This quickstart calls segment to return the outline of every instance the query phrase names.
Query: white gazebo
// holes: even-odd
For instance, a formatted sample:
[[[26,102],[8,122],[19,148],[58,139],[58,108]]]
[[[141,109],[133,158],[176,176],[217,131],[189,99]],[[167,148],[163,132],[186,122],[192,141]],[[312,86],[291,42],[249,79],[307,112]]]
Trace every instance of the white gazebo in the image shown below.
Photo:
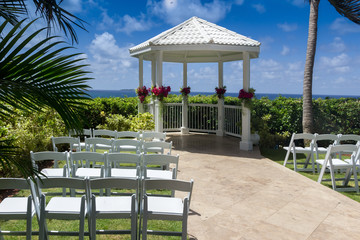
[[[183,87],[187,87],[187,63],[195,63],[218,62],[218,86],[223,88],[223,63],[233,61],[243,60],[243,89],[248,92],[250,85],[250,59],[254,58],[258,58],[260,50],[260,42],[256,41],[217,25],[196,17],[192,17],[184,22],[130,49],[130,55],[139,59],[139,86],[143,87],[143,60],[151,61],[152,70],[151,75],[153,86],[161,86],[163,83],[163,62],[175,62],[183,64]],[[242,138],[240,144],[240,149],[245,150],[252,150],[252,146],[250,126],[250,110],[243,105],[242,108]],[[217,135],[222,136],[224,133],[223,129],[224,123],[224,100],[219,98],[218,130]],[[159,101],[155,99],[155,131],[163,131],[163,124]],[[187,98],[183,99],[183,107],[182,126],[181,130],[183,134],[188,132],[187,123]],[[139,112],[143,111],[143,105],[139,102]]]

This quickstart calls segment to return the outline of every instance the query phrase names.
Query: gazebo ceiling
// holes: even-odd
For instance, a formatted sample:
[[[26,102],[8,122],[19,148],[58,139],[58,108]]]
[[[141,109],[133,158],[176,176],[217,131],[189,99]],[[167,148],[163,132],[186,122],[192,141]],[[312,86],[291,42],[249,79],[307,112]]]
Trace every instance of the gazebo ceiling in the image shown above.
[[[258,58],[260,50],[260,42],[254,40],[204,20],[197,17],[192,17],[186,21],[148,40],[136,46],[129,49],[131,56],[136,57],[143,56],[143,60],[155,60],[155,52],[163,51],[163,61],[168,62],[210,62],[243,60],[243,52],[249,52],[250,58]]]

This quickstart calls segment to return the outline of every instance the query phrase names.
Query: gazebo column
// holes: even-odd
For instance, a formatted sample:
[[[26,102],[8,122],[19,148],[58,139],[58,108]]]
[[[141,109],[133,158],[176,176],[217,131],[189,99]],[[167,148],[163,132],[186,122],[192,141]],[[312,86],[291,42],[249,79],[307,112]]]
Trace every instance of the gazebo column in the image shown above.
[[[224,136],[225,111],[224,104],[224,98],[220,98],[222,99],[218,99],[218,129],[216,133],[217,136]],[[219,88],[223,88],[223,63],[224,62],[220,61],[218,63],[218,76]]]
[[[151,86],[156,86],[156,60],[154,59],[152,60],[151,61],[151,84],[152,82]],[[151,96],[150,105],[150,112],[154,117],[155,119],[155,103],[153,98]]]
[[[161,106],[162,108],[162,102],[157,99],[155,101],[155,115],[154,113],[155,119],[155,131],[159,132],[163,132],[163,116]],[[162,86],[163,64],[163,51],[161,50],[156,53],[156,85],[157,87]]]
[[[242,135],[240,145],[240,149],[243,150],[249,151],[253,149],[253,144],[251,140],[251,111],[250,109],[246,107],[244,103],[242,103]],[[249,52],[243,52],[243,89],[248,92],[249,91],[250,83],[250,61]]]
[[[142,88],[143,86],[143,57],[141,54],[139,57],[139,87]],[[139,98],[138,101],[138,113],[144,113],[144,104],[142,103],[141,102]]]
[[[182,101],[182,121],[181,134],[187,134],[189,133],[188,122],[188,96],[183,96]],[[183,64],[183,88],[186,88],[187,86],[187,64],[185,61]]]

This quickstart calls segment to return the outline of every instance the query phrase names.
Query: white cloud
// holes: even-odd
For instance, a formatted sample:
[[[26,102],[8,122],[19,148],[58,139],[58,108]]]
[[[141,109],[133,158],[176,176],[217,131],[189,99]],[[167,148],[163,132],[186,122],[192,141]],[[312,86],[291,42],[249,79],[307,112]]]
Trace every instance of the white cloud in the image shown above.
[[[235,0],[234,4],[238,5],[242,5],[244,2],[244,0]]]
[[[278,28],[279,28],[286,32],[289,32],[297,30],[298,26],[296,23],[292,24],[290,24],[286,22],[285,23],[279,24],[277,24]]]
[[[351,59],[350,58],[347,54],[343,53],[339,55],[332,58],[326,57],[321,57],[320,60],[320,67],[327,70],[329,72],[345,73],[350,71],[350,67],[349,64]]]
[[[125,15],[122,19],[122,27],[115,29],[120,32],[125,32],[126,34],[130,34],[131,32],[140,31],[145,31],[150,29],[152,24],[151,23],[150,21],[146,20],[146,16],[143,14],[141,14],[138,21],[135,17],[128,16],[130,15]]]
[[[260,4],[253,4],[252,7],[255,8],[256,11],[261,14],[266,12],[266,9],[264,5],[259,3]]]
[[[350,59],[348,55],[344,53],[341,54],[332,58],[326,57],[321,57],[321,63],[326,67],[337,67],[346,65],[349,61]]]
[[[231,7],[231,3],[225,1],[215,0],[207,3],[203,3],[199,0],[169,0],[153,1],[149,0],[147,4],[151,14],[157,16],[162,19],[166,22],[170,24],[174,25],[178,24],[187,19],[193,16],[197,16],[205,19],[212,22],[216,22],[224,18],[226,14],[230,11]]]
[[[306,1],[302,0],[290,0],[291,4],[295,5],[296,6],[301,7],[305,6],[306,3],[307,5]]]
[[[347,19],[343,17],[342,18],[338,18],[330,25],[330,29],[336,31],[341,34],[351,33],[355,33],[360,32],[360,30],[359,26]]]
[[[285,56],[289,54],[290,50],[290,48],[289,47],[284,45],[281,52],[281,55]]]
[[[113,35],[105,31],[103,34],[95,36],[89,47],[90,56],[88,60],[91,66],[89,70],[94,73],[95,81],[90,82],[95,89],[104,89],[104,87],[115,89],[127,88],[132,87],[136,87],[137,83],[129,82],[129,79],[137,79],[137,59],[130,57],[128,50],[132,45],[121,47],[118,46]]]
[[[71,13],[77,13],[82,11],[82,0],[69,0],[67,1],[63,1],[61,5],[59,5]]]
[[[337,84],[341,84],[345,82],[345,78],[341,77],[338,78],[333,81],[333,83]]]
[[[335,37],[333,41],[334,42],[331,42],[328,46],[328,50],[332,52],[342,52],[346,50],[346,46],[343,40],[339,37]]]

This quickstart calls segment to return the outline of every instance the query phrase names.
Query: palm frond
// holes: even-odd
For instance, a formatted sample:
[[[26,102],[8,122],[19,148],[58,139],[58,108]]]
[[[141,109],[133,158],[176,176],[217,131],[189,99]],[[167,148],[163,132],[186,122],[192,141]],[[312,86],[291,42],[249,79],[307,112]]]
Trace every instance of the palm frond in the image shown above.
[[[18,22],[18,18],[22,15],[27,13],[25,5],[23,1],[9,0],[1,0],[0,3],[0,17],[1,17],[8,21],[13,25],[16,25]]]
[[[90,99],[89,95],[85,91],[90,88],[86,83],[90,78],[86,77],[87,72],[82,69],[87,66],[79,63],[84,59],[74,59],[80,54],[65,55],[61,55],[62,52],[72,47],[66,46],[61,48],[57,47],[64,42],[60,41],[52,42],[54,37],[49,37],[41,41],[29,49],[24,48],[27,44],[45,29],[41,29],[25,38],[27,29],[35,21],[32,21],[24,27],[20,29],[21,22],[14,26],[4,37],[0,44],[0,100],[6,104],[0,105],[0,119],[15,113],[11,109],[20,109],[30,111],[39,111],[42,107],[47,106],[54,108],[60,115],[68,128],[81,128],[81,120],[77,113],[83,107],[84,103],[77,100]],[[7,20],[3,25],[10,23]],[[1,24],[0,29],[5,29]]]
[[[70,35],[72,41],[78,43],[77,33],[73,27],[73,24],[81,29],[87,31],[84,25],[86,22],[67,11],[60,6],[62,1],[52,0],[33,0],[37,9],[36,8],[36,12],[40,14],[46,21],[48,26],[48,30],[51,32],[52,26],[56,25],[64,32],[66,36]]]
[[[360,0],[328,0],[335,8],[338,13],[347,18],[353,22],[357,24],[360,24]]]

